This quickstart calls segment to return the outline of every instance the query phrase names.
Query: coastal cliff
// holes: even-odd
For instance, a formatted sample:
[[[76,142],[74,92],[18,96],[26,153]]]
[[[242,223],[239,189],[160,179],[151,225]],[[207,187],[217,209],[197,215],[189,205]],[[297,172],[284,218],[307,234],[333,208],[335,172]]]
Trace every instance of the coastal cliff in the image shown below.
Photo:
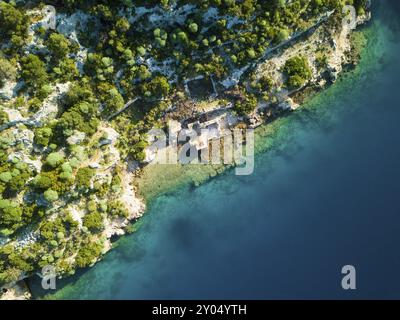
[[[312,13],[307,6],[299,14],[301,26],[281,31],[274,42],[267,42],[260,50],[248,49],[244,55],[231,53],[227,61],[232,70],[222,71],[215,64],[211,73],[209,65],[196,66],[205,73],[197,76],[190,70],[179,79],[174,79],[174,67],[165,56],[161,64],[145,56],[147,48],[139,47],[136,56],[123,63],[136,71],[129,82],[143,98],[126,101],[118,91],[123,92],[128,80],[123,78],[123,70],[115,73],[113,60],[106,56],[91,54],[85,44],[91,41],[77,36],[90,25],[108,21],[103,16],[99,21],[83,11],[62,13],[55,17],[57,24],[56,31],[44,36],[42,12],[36,8],[24,8],[26,14],[32,18],[24,48],[32,53],[29,57],[16,63],[16,70],[26,75],[28,69],[36,74],[36,80],[26,76],[20,82],[16,77],[1,88],[1,131],[4,156],[1,177],[3,192],[2,214],[9,217],[1,223],[0,245],[4,259],[2,266],[3,299],[31,298],[23,280],[40,272],[40,267],[55,265],[58,277],[74,274],[77,268],[90,267],[112,248],[112,239],[125,233],[131,223],[139,220],[145,210],[144,200],[136,194],[156,193],[161,190],[143,191],[137,181],[151,162],[147,142],[141,135],[154,125],[163,126],[173,120],[184,127],[206,118],[208,123],[218,121],[221,127],[232,129],[239,127],[254,128],[300,106],[302,93],[310,89],[318,90],[335,81],[346,65],[356,63],[357,54],[352,42],[352,30],[370,20],[369,5],[358,12],[355,23],[342,23],[348,13],[330,8]],[[187,21],[196,9],[193,5],[165,9],[158,8],[130,8],[120,18],[118,26],[122,30],[146,17],[146,23],[140,24],[145,32],[152,31],[161,48],[166,40],[165,30],[172,20],[176,23],[188,24],[188,34],[199,33],[199,22]],[[44,84],[38,89],[35,83],[45,68],[43,61],[36,57],[49,52],[49,47],[53,57],[46,62],[52,68],[56,80],[50,85]],[[215,22],[220,27],[222,14],[210,8],[204,12],[204,20]],[[198,40],[215,59],[215,53],[209,42],[217,41],[212,36]],[[230,16],[223,28],[246,25]],[[176,47],[191,45],[180,30],[175,36],[182,38]],[[143,116],[135,113],[138,103],[151,110]],[[1,45],[6,57],[16,56],[7,43]],[[74,75],[61,82],[59,73],[68,69]],[[244,18],[252,21],[257,18],[258,12],[242,13]],[[59,46],[68,48],[65,61],[60,61]],[[233,39],[218,43],[214,47],[231,46]],[[233,48],[219,55],[221,60],[236,48],[233,42]],[[106,38],[117,45],[118,40],[110,33]],[[19,88],[27,85],[32,80],[32,86],[20,92]],[[216,168],[210,176],[220,173],[224,168]],[[115,88],[109,85],[111,77],[117,84]],[[3,5],[3,12],[14,9]],[[59,35],[70,37],[65,43]],[[178,82],[174,91],[169,87]],[[262,26],[268,22],[263,21],[256,22]],[[205,26],[201,32],[207,34],[208,30]],[[96,81],[93,85],[88,75]],[[163,21],[160,27],[155,21]],[[129,58],[129,52],[122,53]],[[151,78],[151,71],[157,76]]]

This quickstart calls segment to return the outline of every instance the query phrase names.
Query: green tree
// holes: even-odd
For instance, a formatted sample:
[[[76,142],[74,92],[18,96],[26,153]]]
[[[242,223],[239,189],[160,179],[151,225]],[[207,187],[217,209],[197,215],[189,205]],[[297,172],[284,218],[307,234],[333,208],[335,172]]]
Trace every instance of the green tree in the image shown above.
[[[97,87],[97,91],[99,92],[99,96],[98,97],[104,108],[104,109],[108,114],[120,109],[124,106],[124,100],[122,96],[114,85],[112,85],[106,82],[101,82]]]
[[[84,216],[83,221],[83,225],[93,232],[100,231],[104,226],[103,216],[98,212],[93,212]]]
[[[130,29],[130,25],[129,21],[125,18],[119,18],[116,23],[115,25],[117,30],[121,32],[126,32]]]
[[[68,39],[63,35],[58,33],[52,33],[49,37],[46,43],[48,48],[56,59],[60,59],[64,58],[69,54],[70,50],[70,43]]]
[[[7,183],[12,179],[12,175],[11,172],[7,172],[9,171],[0,173],[0,181],[5,182],[3,183]]]
[[[276,37],[276,42],[279,43],[280,43],[288,39],[290,35],[288,30],[285,27],[284,29],[280,29]]]
[[[77,171],[76,178],[76,185],[81,188],[84,188],[89,189],[91,180],[93,178],[95,171],[92,169],[88,167],[84,167],[86,168],[81,168]]]
[[[37,189],[40,189],[45,190],[51,187],[53,183],[53,182],[49,176],[44,174],[40,174],[34,179],[33,184]]]
[[[75,262],[77,266],[82,268],[90,266],[96,259],[100,256],[103,249],[103,244],[101,243],[96,242],[92,241],[94,242],[89,242],[83,245],[79,250],[76,257]]]
[[[46,147],[49,143],[53,133],[51,128],[45,127],[41,128],[37,128],[35,131],[34,142],[39,145]]]
[[[2,125],[8,122],[9,120],[9,118],[8,113],[3,110],[0,110],[0,125]]]
[[[46,164],[53,168],[55,168],[61,164],[64,160],[64,156],[60,153],[56,152],[49,154],[46,159]]]
[[[57,192],[51,189],[48,189],[48,190],[44,192],[44,197],[46,200],[47,201],[51,203],[57,201],[59,197]]]
[[[287,83],[290,88],[298,88],[304,85],[307,81],[311,79],[312,75],[312,72],[307,58],[302,56],[297,56],[287,60],[284,67],[284,71],[288,77],[288,81]]]
[[[137,52],[139,56],[144,56],[146,54],[146,50],[143,46],[139,46],[137,49]]]
[[[195,23],[190,23],[189,25],[189,29],[191,33],[197,33],[198,31],[198,25]]]
[[[11,44],[21,47],[28,35],[28,28],[30,24],[30,19],[20,10],[16,8],[12,5],[4,2],[5,1],[0,1],[0,38],[7,40],[11,40]]]
[[[45,65],[43,61],[41,61],[39,57],[33,54],[29,54],[21,59],[21,68],[22,66],[21,76],[27,86],[31,88],[36,89],[43,87],[47,83],[48,79],[48,75],[47,74]]]
[[[139,79],[143,81],[149,79],[151,77],[151,73],[146,66],[142,65],[138,68],[138,70],[136,74]]]
[[[6,59],[0,57],[0,88],[4,86],[7,80],[8,81],[15,81],[16,77],[16,68]]]
[[[254,111],[257,106],[257,100],[254,95],[250,94],[247,94],[243,97],[242,97],[235,102],[235,110],[238,114],[242,116],[247,115]]]
[[[149,82],[143,85],[143,92],[146,96],[150,97],[159,98],[167,96],[170,91],[170,85],[167,79],[163,76],[157,76]]]
[[[98,113],[98,105],[94,103],[90,103],[85,101],[83,101],[71,107],[68,111],[63,113],[56,126],[57,131],[63,136],[69,137],[73,134],[75,130],[82,132],[90,136],[95,133],[99,124]]]
[[[6,199],[0,199],[0,225],[6,226],[10,226],[12,227],[13,225],[22,221],[22,208],[16,203]]]
[[[65,58],[61,60],[57,66],[53,68],[53,71],[56,76],[57,79],[63,82],[67,82],[75,79],[79,76],[79,72],[77,68],[76,64],[74,60],[69,58]]]
[[[19,269],[14,267],[10,267],[12,268],[8,268],[2,272],[0,272],[0,283],[6,284],[4,283],[10,283],[19,280],[22,274],[22,270]]]

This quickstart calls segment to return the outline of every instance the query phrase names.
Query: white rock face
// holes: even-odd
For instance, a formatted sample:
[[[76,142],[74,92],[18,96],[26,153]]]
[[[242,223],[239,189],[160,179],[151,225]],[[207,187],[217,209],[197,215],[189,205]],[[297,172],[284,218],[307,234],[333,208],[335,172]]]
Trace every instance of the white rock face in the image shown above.
[[[33,143],[34,135],[33,131],[32,131],[28,129],[22,129],[14,128],[13,130],[12,128],[12,133],[15,140],[15,144],[22,143],[22,144],[24,148],[24,156],[32,151],[33,147]],[[19,153],[17,154],[21,154],[23,153]]]
[[[77,207],[71,207],[70,206],[69,211],[73,219],[77,222],[78,222],[80,228],[82,228],[83,223],[82,220],[84,213],[76,208]]]
[[[26,232],[21,234],[17,239],[17,247],[22,248],[26,247],[27,246],[36,242],[38,238],[38,234],[33,231],[29,231],[31,232]]]
[[[115,144],[117,141],[119,137],[119,133],[114,129],[110,127],[104,127],[103,130],[107,135],[107,140],[108,138],[111,142],[111,144]]]
[[[89,166],[89,168],[93,169],[97,169],[100,168],[100,164],[96,162],[92,163],[90,163]]]
[[[123,174],[122,184],[123,190],[120,200],[124,203],[130,214],[128,218],[130,220],[135,219],[141,217],[144,211],[144,205],[142,201],[138,199],[134,188],[131,183],[133,180],[133,174],[126,171]]]
[[[42,167],[42,163],[39,159],[35,160],[30,159],[28,155],[25,153],[20,152],[16,152],[9,155],[8,160],[10,161],[15,158],[19,159],[22,162],[28,165],[29,167],[37,172],[40,172]],[[32,144],[30,139],[30,146],[28,145],[25,146],[27,150],[28,149],[32,149]],[[33,132],[31,138],[33,139]]]
[[[18,110],[14,109],[5,108],[3,109],[8,115],[10,123],[11,122],[21,121],[26,120],[21,114]]]
[[[88,15],[78,10],[77,12],[69,16],[65,14],[57,14],[57,31],[78,44],[79,46],[78,52],[76,53],[74,57],[77,62],[77,67],[80,73],[83,74],[83,68],[84,62],[87,57],[88,49],[81,45],[78,39],[78,34],[79,30],[83,30],[91,17]]]
[[[63,14],[58,14],[56,20],[57,18],[57,31],[65,36],[70,39],[71,39],[79,44],[77,33],[78,30],[83,28],[87,23],[90,17],[90,16],[81,11],[78,11],[71,15]]]
[[[67,139],[67,143],[70,145],[75,145],[80,144],[85,140],[86,136],[86,134],[82,132],[75,130],[74,131],[73,135],[72,135]]]
[[[148,14],[148,19],[149,25],[141,28],[145,30],[150,30],[160,26],[168,24],[169,25],[178,24],[182,25],[186,23],[187,17],[195,10],[196,6],[191,4],[187,4],[176,8],[172,7],[171,10],[166,10],[158,6],[148,9],[144,7],[135,7],[133,12],[127,15],[128,21],[132,24],[136,22],[145,15]]]
[[[221,82],[222,84],[225,88],[229,88],[234,86],[238,84],[240,81],[240,79],[243,74],[248,68],[248,66],[247,66],[240,69],[237,69],[232,72],[231,76],[227,78]]]
[[[21,281],[21,282],[14,283],[10,285],[0,289],[5,289],[4,293],[0,295],[0,300],[8,300],[12,301],[19,300],[30,300],[31,298],[31,294],[25,283]]]
[[[299,106],[298,104],[294,103],[292,99],[291,98],[287,98],[286,100],[279,104],[279,107],[283,110],[294,110],[298,108]]]
[[[41,108],[29,121],[33,126],[39,126],[51,119],[55,118],[58,112],[58,100],[61,95],[68,91],[70,83],[65,83],[63,84],[57,84],[54,89],[54,90],[47,98],[44,102]]]
[[[0,89],[0,98],[4,99],[5,100],[10,100],[15,96],[15,92],[17,87],[17,83],[15,82],[8,82],[1,88]]]

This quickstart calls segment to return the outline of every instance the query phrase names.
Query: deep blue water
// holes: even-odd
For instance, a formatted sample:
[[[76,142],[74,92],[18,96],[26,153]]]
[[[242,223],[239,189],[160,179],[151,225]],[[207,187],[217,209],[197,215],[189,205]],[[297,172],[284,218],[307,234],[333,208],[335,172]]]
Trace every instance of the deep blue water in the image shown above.
[[[274,143],[274,148],[257,156],[255,173],[247,177],[238,177],[229,172],[193,190],[183,189],[158,198],[151,205],[138,232],[119,241],[119,245],[101,262],[59,292],[55,297],[69,299],[266,299],[400,298],[400,124],[400,64],[398,59],[399,31],[395,23],[399,16],[393,7],[379,7],[370,28],[368,52],[359,68],[313,100],[308,107],[298,111],[281,121],[286,126]],[[341,287],[341,267],[350,264],[357,269],[357,291],[344,291]]]

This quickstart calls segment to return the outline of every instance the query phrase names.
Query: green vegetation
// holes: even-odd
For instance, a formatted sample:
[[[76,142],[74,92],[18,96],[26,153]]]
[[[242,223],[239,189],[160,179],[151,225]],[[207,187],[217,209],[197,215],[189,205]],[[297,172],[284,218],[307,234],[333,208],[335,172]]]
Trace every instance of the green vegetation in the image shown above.
[[[93,241],[92,242],[88,242],[84,244],[78,252],[76,259],[76,262],[77,266],[81,268],[89,266],[101,255],[101,250],[102,252],[103,247],[102,243],[101,243]]]
[[[242,116],[247,115],[251,113],[256,109],[257,105],[257,100],[255,96],[251,94],[245,94],[241,95],[236,99],[235,104],[235,110],[238,114]]]
[[[45,98],[47,89],[45,86],[48,84],[48,75],[46,71],[46,65],[38,56],[33,54],[29,54],[21,59],[21,66],[22,70],[21,73],[21,77],[25,84],[28,90],[38,97]]]
[[[90,231],[95,232],[102,229],[104,224],[103,225],[103,220],[104,220],[101,214],[97,212],[93,212],[86,215],[85,216],[83,221],[83,225],[90,230]]]
[[[51,203],[57,201],[59,197],[58,198],[58,193],[56,191],[49,189],[48,190],[44,192],[44,197],[47,201]]]
[[[69,54],[70,50],[70,44],[68,40],[66,39],[64,35],[56,33],[52,33],[49,37],[47,41],[47,47],[55,58],[60,59],[64,58]]]
[[[94,174],[94,170],[86,167],[87,168],[81,168],[77,171],[76,178],[76,186],[80,188],[84,188],[89,189],[91,180]]]
[[[55,168],[58,166],[63,162],[64,158],[62,154],[58,153],[52,153],[48,155],[46,159],[46,164],[53,168]]]
[[[1,201],[0,199],[0,211],[1,213],[0,218],[1,216],[0,224],[7,227],[12,226],[22,221],[22,209],[17,203],[6,199],[2,199]]]
[[[81,16],[73,31],[45,29],[40,12],[43,1],[0,1],[0,89],[8,91],[0,94],[0,241],[0,285],[36,271],[49,264],[54,265],[59,273],[72,274],[77,267],[88,267],[103,254],[105,222],[127,219],[133,215],[121,199],[125,186],[122,169],[128,161],[144,162],[148,129],[165,127],[168,113],[176,107],[186,119],[193,114],[192,101],[184,89],[186,80],[194,78],[213,79],[222,98],[234,103],[234,112],[244,119],[256,109],[260,99],[268,100],[278,88],[275,77],[256,75],[252,67],[265,57],[267,51],[314,25],[326,12],[336,9],[333,21],[341,21],[343,4],[354,4],[359,14],[365,13],[366,1],[318,0],[269,1],[251,0],[154,1],[92,0],[45,1],[68,18],[79,10]],[[302,87],[312,76],[307,57],[299,56],[288,60],[282,71],[287,77],[286,86],[291,89]],[[223,83],[239,70],[248,68],[238,86],[223,88]],[[322,50],[317,58],[317,68],[326,68],[327,59]],[[149,13],[135,16],[135,7],[145,6]],[[171,16],[172,5],[176,10],[185,6],[178,18]],[[152,13],[166,17],[155,22],[148,18]],[[73,27],[73,21],[65,21]]]
[[[6,59],[0,57],[0,87],[4,86],[6,81],[14,81],[16,78],[16,68]]]
[[[42,127],[44,128],[39,128],[35,130],[35,133],[34,142],[39,145],[46,147],[48,145],[53,134],[53,132],[51,128],[47,127]]]
[[[287,61],[284,67],[284,72],[287,74],[288,78],[287,84],[289,88],[298,88],[303,86],[307,81],[311,79],[312,73],[310,68],[309,63],[306,57],[293,57]]]
[[[0,39],[10,40],[13,49],[18,50],[24,45],[28,35],[28,28],[30,24],[30,19],[25,15],[24,11],[14,6],[3,1],[0,1]]]

